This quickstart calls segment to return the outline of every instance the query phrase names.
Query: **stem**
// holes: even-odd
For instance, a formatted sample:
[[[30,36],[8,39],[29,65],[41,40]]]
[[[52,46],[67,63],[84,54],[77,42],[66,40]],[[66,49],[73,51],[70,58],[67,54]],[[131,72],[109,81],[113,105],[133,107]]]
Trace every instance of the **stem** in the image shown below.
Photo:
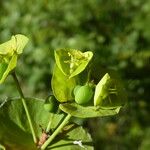
[[[37,139],[35,133],[31,119],[31,117],[29,113],[29,112],[25,99],[24,95],[21,88],[18,80],[15,72],[11,72],[13,73],[11,74],[14,80],[18,91],[20,95],[23,106],[27,117],[28,121],[30,127],[34,142],[37,143]]]
[[[54,115],[53,113],[50,117],[50,119],[48,125],[46,129],[46,133],[48,133],[50,131],[52,120],[54,116]]]
[[[71,117],[71,116],[72,115],[68,114],[61,124],[59,126],[47,140],[41,147],[41,150],[45,150],[46,148],[52,141],[59,133],[62,129],[68,122]]]
[[[86,81],[86,85],[88,85],[90,80],[91,74],[91,70],[89,66],[89,71],[88,72]]]

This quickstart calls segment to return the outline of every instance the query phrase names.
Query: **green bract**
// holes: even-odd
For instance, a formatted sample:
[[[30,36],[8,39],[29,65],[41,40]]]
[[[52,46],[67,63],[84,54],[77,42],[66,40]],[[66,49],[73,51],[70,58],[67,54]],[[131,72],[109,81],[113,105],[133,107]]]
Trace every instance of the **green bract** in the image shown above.
[[[53,92],[54,95],[59,102],[63,102],[72,101],[73,99],[72,92],[74,88],[76,85],[76,78],[74,77],[69,79],[67,76],[65,76],[57,66],[58,65],[55,65],[52,78],[51,84]]]
[[[0,64],[0,84],[3,83],[10,71],[11,71],[16,67],[17,61],[17,55],[13,55],[9,62],[10,63],[2,62]]]
[[[108,73],[106,73],[97,85],[95,90],[94,101],[94,106],[100,105],[101,104],[103,99],[105,99],[108,95],[108,86],[110,82],[110,77]]]
[[[27,43],[28,42],[28,38],[26,36],[19,34],[16,35],[11,37],[11,40],[8,41],[0,45],[0,56],[11,56],[15,53],[20,54],[22,53],[23,49]]]
[[[92,59],[93,55],[94,54],[90,51],[89,51],[82,53],[81,51],[72,49],[59,49],[61,50],[56,50],[55,53],[55,57],[56,63],[59,68],[63,73],[64,75],[69,77],[70,78],[74,77],[75,76],[82,72],[86,67],[91,59]]]
[[[121,106],[124,105],[127,97],[126,98],[126,93],[121,83],[121,81],[119,81],[119,79],[113,76],[110,76],[107,72],[99,82],[96,87],[95,91],[94,100],[94,106],[98,106],[106,108],[112,108],[117,106]]]
[[[92,91],[91,87],[90,87],[87,85],[83,86],[77,88],[79,89],[76,89],[75,95],[75,99],[76,103],[81,104],[87,104],[91,99],[93,95],[93,91]]]
[[[98,108],[94,106],[86,106],[80,105],[76,103],[63,103],[65,104],[61,104],[59,105],[60,109],[66,113],[67,113],[75,117],[84,118],[102,117],[107,116],[114,115],[119,113],[121,107],[120,106],[108,109],[105,109],[100,107]]]
[[[12,36],[11,40],[8,41],[0,45],[0,85],[5,80],[10,71],[11,71],[16,67],[18,55],[20,55],[22,53],[23,49],[27,43],[28,42],[28,38],[26,36],[19,34],[18,35]]]

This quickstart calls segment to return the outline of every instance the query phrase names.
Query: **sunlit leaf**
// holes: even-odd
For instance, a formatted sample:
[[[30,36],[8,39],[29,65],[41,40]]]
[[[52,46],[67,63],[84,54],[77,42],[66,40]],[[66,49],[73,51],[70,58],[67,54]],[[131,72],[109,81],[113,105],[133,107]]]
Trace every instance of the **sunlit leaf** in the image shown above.
[[[106,109],[101,107],[89,106],[83,106],[76,103],[66,103],[64,104],[60,104],[60,106],[59,106],[62,111],[64,111],[64,112],[76,117],[83,118],[101,117],[106,116],[114,115],[118,113],[119,113],[119,111],[121,107],[117,106],[119,107],[115,107],[110,109]]]
[[[62,71],[64,75],[69,76],[67,77],[71,78],[82,72],[86,67],[92,58],[93,57],[93,53],[90,51],[89,51],[82,53],[81,51],[72,49],[59,49],[61,50],[56,50],[55,53],[55,57],[56,63],[61,71]]]
[[[52,83],[51,81],[53,93],[57,100],[61,102],[65,102],[73,100],[73,98],[72,94],[73,90],[76,85],[76,79],[74,78],[70,78],[70,79],[62,73],[60,69],[57,66],[57,64],[54,68],[52,79]]]

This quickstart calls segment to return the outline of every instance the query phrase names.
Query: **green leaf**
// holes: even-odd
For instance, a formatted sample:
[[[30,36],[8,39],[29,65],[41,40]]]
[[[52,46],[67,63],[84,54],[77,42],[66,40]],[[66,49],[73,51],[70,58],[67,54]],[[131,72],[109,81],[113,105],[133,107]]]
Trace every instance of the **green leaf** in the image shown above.
[[[5,55],[12,56],[14,53],[15,51],[17,54],[21,54],[23,50],[23,49],[27,43],[28,42],[28,38],[26,36],[19,34],[16,35],[11,37],[11,40],[8,41],[0,45],[0,55]]]
[[[4,72],[5,72],[8,66],[8,64],[4,62],[3,63],[0,63],[0,79],[2,79]],[[1,81],[1,80],[0,81]]]
[[[90,51],[89,51],[82,53],[81,51],[72,49],[59,49],[61,50],[56,50],[55,53],[55,57],[56,63],[61,71],[62,71],[64,75],[69,76],[67,77],[71,78],[75,76],[82,72],[86,67],[92,58],[93,57],[93,53]]]
[[[11,150],[18,150],[16,149],[22,150],[31,149],[36,149],[36,148],[32,140],[32,135],[31,135],[27,119],[26,118],[25,112],[20,99],[11,99],[6,102],[0,110],[0,143],[2,143],[6,148],[9,147],[10,147]],[[43,107],[44,107],[44,100],[38,99],[28,98],[27,100],[27,104],[30,112],[33,123],[36,133],[37,136],[40,137],[42,131],[41,130],[39,126],[40,125],[44,128],[46,128],[46,126],[48,123],[48,121],[51,116],[51,114],[46,112]],[[55,117],[55,123],[57,123],[64,117],[61,115],[57,116],[56,114]],[[56,126],[53,121],[52,128],[55,128]]]
[[[83,128],[79,126],[75,127],[77,126],[71,126],[70,128],[66,126],[65,128],[69,128],[68,129],[68,131],[66,130],[64,128],[64,133],[62,131],[62,134],[57,137],[54,144],[48,147],[48,149],[53,150],[80,150],[84,149],[89,150],[94,150],[93,145],[92,147],[92,142],[91,137],[88,132],[83,129]],[[73,144],[75,143],[79,143],[80,140],[82,144],[81,146],[78,144]],[[55,142],[57,141],[59,140],[59,142]],[[72,128],[74,130],[71,130]],[[70,129],[70,132],[67,132],[69,131]],[[63,134],[65,133],[67,133],[67,134]]]
[[[10,99],[3,105],[1,105],[0,112],[0,142],[6,149],[17,150],[35,150],[37,149],[33,142],[32,137],[28,123],[22,103],[20,99]],[[40,138],[42,133],[42,129],[40,128],[40,124],[44,130],[46,128],[50,119],[52,121],[51,126],[52,131],[53,131],[64,117],[64,115],[62,114],[52,114],[45,111],[44,106],[44,100],[40,99],[31,98],[27,98],[26,100],[32,120],[37,137],[38,138]],[[58,149],[54,147],[62,148],[75,149],[77,146],[70,141],[74,140],[78,140],[80,135],[76,134],[78,130],[81,135],[81,140],[83,140],[83,144],[85,142],[91,142],[91,138],[89,135],[83,128],[79,127],[74,127],[70,129],[64,129],[53,142],[50,149]],[[89,150],[93,149],[92,148],[91,146],[87,146]]]
[[[111,77],[107,72],[99,82],[96,87],[95,91],[94,100],[94,106],[99,106],[103,107],[108,108],[108,109],[112,107],[121,106],[125,104],[127,98],[125,90],[122,84],[121,85],[121,81],[117,78],[113,77]]]
[[[9,62],[9,64],[8,64],[4,62],[0,63],[0,84],[4,82],[4,81],[7,77],[10,72],[16,67],[17,63],[17,55],[13,55]]]
[[[60,104],[60,106],[59,106],[62,111],[64,111],[64,112],[76,117],[83,118],[101,117],[106,116],[114,115],[119,113],[121,107],[120,106],[109,109],[101,108],[103,107],[87,106],[83,106],[76,103],[66,103],[64,104]]]
[[[65,102],[73,100],[73,95],[72,97],[73,90],[76,85],[76,80],[78,80],[74,78],[76,77],[72,78],[69,78],[63,74],[59,68],[58,69],[57,65],[55,65],[52,78],[52,83],[51,81],[53,93],[56,98],[59,102]]]

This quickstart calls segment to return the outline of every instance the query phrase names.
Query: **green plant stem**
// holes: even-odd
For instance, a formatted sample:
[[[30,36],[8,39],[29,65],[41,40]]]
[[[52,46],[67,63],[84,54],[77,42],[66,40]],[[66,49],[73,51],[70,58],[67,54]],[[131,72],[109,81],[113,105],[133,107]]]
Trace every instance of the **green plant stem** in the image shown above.
[[[25,111],[28,121],[32,134],[34,142],[37,143],[37,140],[33,126],[29,112],[25,99],[24,95],[21,88],[18,80],[15,72],[13,72],[12,75],[15,82],[17,88],[20,95],[23,106],[25,110]]]
[[[41,150],[45,150],[46,148],[52,141],[59,133],[62,129],[68,122],[70,120],[71,116],[72,115],[68,114],[63,121],[59,126],[47,140],[41,147]]]
[[[54,116],[54,114],[51,114],[49,122],[47,127],[46,130],[47,133],[50,131],[52,120]]]
[[[91,70],[89,66],[89,71],[88,72],[86,81],[86,85],[88,85],[90,80],[91,74]]]

